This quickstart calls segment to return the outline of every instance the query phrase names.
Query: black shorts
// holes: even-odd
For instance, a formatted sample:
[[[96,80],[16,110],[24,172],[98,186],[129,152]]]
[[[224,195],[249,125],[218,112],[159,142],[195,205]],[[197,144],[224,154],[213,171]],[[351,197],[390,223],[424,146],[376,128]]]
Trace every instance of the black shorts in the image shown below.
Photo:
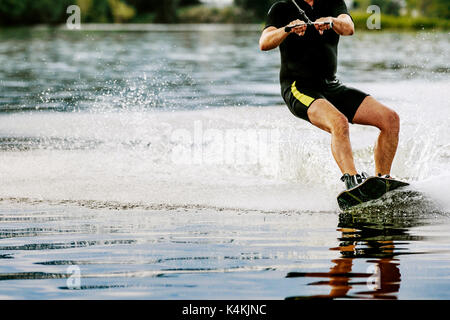
[[[318,99],[325,99],[335,106],[337,109],[347,117],[349,122],[352,123],[357,110],[365,98],[369,95],[361,91],[344,85],[339,80],[333,80],[312,84],[303,84],[295,81],[289,86],[285,86],[282,90],[283,97],[290,111],[296,116],[310,122],[307,112],[312,103]]]

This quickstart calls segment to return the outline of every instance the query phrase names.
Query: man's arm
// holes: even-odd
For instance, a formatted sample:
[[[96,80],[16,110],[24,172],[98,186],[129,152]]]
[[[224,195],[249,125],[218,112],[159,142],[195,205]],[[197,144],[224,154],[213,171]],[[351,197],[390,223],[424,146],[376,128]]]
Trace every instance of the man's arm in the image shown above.
[[[340,14],[337,18],[331,17],[320,18],[315,21],[316,22],[333,22],[333,30],[338,34],[344,36],[349,36],[354,34],[354,24],[351,18],[348,14]],[[319,31],[321,35],[326,30],[330,29],[330,26],[327,24],[323,25],[317,25],[315,26],[318,31]]]
[[[272,26],[265,29],[262,34],[259,41],[259,46],[262,51],[267,51],[276,48],[286,39],[289,34],[294,33],[298,34],[299,36],[303,36],[306,30],[307,26],[302,20],[296,20],[292,22],[287,26],[301,25],[294,28],[289,32],[285,32],[285,27],[277,28]]]

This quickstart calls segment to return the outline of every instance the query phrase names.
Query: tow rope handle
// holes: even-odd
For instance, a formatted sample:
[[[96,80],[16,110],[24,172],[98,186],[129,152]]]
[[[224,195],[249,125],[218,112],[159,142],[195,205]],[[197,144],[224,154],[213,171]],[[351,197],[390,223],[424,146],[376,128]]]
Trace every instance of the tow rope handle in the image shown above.
[[[306,25],[326,25],[324,24],[330,25],[330,29],[334,28],[333,27],[333,22],[331,21],[327,22],[319,22],[313,23],[315,22],[306,23]],[[303,25],[301,24],[295,24],[297,25],[289,26],[285,27],[285,31],[287,32],[291,32],[293,28],[299,27]]]
[[[294,1],[296,0],[292,0],[293,3],[297,8],[301,16],[305,21],[307,25],[322,25],[326,24],[330,25],[330,29],[334,28],[333,27],[333,23],[332,21],[328,22],[318,22],[316,23],[311,21],[307,15],[306,15],[305,11],[301,9],[299,5]],[[293,26],[285,27],[285,31],[290,33],[293,28],[301,26],[302,25],[295,25]]]

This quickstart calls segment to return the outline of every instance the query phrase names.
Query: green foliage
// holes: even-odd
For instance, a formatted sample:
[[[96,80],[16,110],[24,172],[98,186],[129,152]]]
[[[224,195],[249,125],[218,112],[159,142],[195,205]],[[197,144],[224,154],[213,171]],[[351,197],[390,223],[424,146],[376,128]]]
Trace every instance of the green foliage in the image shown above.
[[[187,6],[191,6],[200,4],[200,1],[198,0],[181,0],[179,1],[179,5],[180,7]]]
[[[178,0],[161,0],[159,4],[156,8],[156,11],[155,22],[160,23],[172,23],[177,22],[177,11],[176,11],[178,4]]]
[[[128,3],[136,9],[137,13],[137,17],[132,22],[148,22],[169,23],[178,22],[177,8],[182,7],[191,6],[200,4],[200,0],[127,0],[127,4]]]
[[[155,12],[161,5],[161,3],[165,1],[163,0],[126,0],[127,3],[135,8],[138,13],[139,14],[143,14],[151,12]],[[200,0],[178,0],[178,7],[183,7],[196,5],[200,4]]]
[[[400,15],[400,12],[402,8],[404,2],[401,0],[354,0],[353,4],[353,8],[358,10],[365,11],[371,5],[376,5],[380,7],[381,11],[383,14],[394,15]]]
[[[10,0],[1,0],[0,3],[0,21],[4,24],[11,24],[20,21],[25,12],[27,5],[28,4],[24,1]]]
[[[441,18],[450,19],[450,5],[449,0],[406,0],[408,9],[411,11],[417,10],[420,15],[431,17],[439,17]]]
[[[246,10],[248,10],[258,18],[263,20],[266,16],[271,6],[276,2],[278,1],[275,0],[234,0],[235,5],[242,8]]]
[[[45,22],[46,23],[56,23],[64,21],[66,18],[66,8],[74,2],[71,0],[62,0],[58,1],[52,0],[41,0],[37,1],[31,0],[0,0],[0,24],[28,24]]]
[[[135,9],[120,0],[108,0],[109,8],[110,6],[112,16],[115,23],[119,23],[127,21],[131,19],[135,16]]]
[[[235,6],[231,6],[223,8],[218,8],[203,6],[194,6],[181,9],[178,14],[180,22],[185,23],[244,23],[255,22],[255,17],[247,11],[241,8]]]
[[[446,19],[419,17],[414,18],[410,16],[404,16],[400,17],[391,15],[381,15],[381,30],[390,29],[408,29],[412,30],[433,29],[450,29],[450,21]],[[352,12],[352,17],[354,21],[356,29],[363,30],[367,30],[367,20],[370,15],[364,12]]]
[[[383,14],[392,15],[396,15],[396,16],[400,15],[400,11],[402,7],[402,2],[399,0],[372,0],[370,4],[379,6]]]
[[[265,20],[268,10],[277,0],[234,0],[235,6],[223,8],[200,7],[200,0],[0,0],[0,25],[10,25],[44,23],[64,23],[68,17],[66,11],[67,7],[73,4],[79,5],[81,9],[81,17],[83,22],[105,23],[110,22],[156,22],[167,23],[183,21],[196,22],[261,22]],[[406,0],[407,10],[412,16],[416,13],[420,16],[414,19],[403,17],[395,23],[391,18],[386,18],[386,24],[408,25],[413,28],[437,26],[441,27],[446,24],[442,19],[450,19],[450,9],[449,0]],[[383,14],[394,15],[401,13],[401,0],[355,0],[354,4],[360,11],[365,12],[367,7],[371,4],[379,5]],[[433,18],[428,19],[422,17]]]
[[[95,22],[104,23],[112,20],[112,16],[108,0],[77,0],[76,3],[81,9],[81,17],[83,22]]]
[[[199,0],[0,0],[0,24],[7,25],[21,25],[39,23],[61,23],[65,22],[68,16],[66,12],[67,7],[73,4],[80,6],[82,22],[88,22],[105,23],[112,22],[126,22],[132,20],[135,16],[140,15],[157,22],[177,22],[177,7],[190,6],[200,4]]]
[[[410,14],[416,13],[422,16],[429,17],[434,17],[439,18],[450,19],[450,0],[406,0],[406,8]],[[401,11],[404,2],[399,0],[354,0],[353,5],[354,9],[365,11],[368,6],[372,4],[379,6],[383,14],[394,15],[399,15]]]
[[[410,11],[417,10],[422,15],[428,17],[435,17],[447,19],[450,19],[450,0],[406,0],[408,10]],[[379,6],[383,14],[399,16],[401,13],[405,2],[401,0],[353,0],[353,7],[357,10],[363,11],[365,12],[368,6],[373,5]],[[235,5],[250,11],[255,14],[257,18],[264,19],[270,6],[277,1],[275,0],[234,0]]]

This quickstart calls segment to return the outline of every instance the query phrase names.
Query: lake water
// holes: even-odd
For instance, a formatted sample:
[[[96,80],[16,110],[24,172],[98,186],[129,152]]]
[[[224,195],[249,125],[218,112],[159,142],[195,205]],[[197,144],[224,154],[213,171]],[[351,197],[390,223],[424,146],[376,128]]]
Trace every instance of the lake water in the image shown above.
[[[127,31],[72,31],[44,28],[2,29],[0,37],[0,299],[265,299],[305,298],[450,299],[450,133],[449,64],[450,34],[443,32],[361,32],[340,41],[338,77],[344,82],[366,91],[399,113],[402,125],[399,149],[392,174],[411,183],[411,187],[391,194],[384,199],[346,214],[339,212],[335,196],[343,189],[338,168],[331,157],[329,135],[292,116],[281,100],[278,83],[279,51],[263,52],[258,49],[259,33],[252,28],[189,26],[189,30]],[[373,147],[378,130],[357,126],[350,127],[357,168],[373,173]]]

